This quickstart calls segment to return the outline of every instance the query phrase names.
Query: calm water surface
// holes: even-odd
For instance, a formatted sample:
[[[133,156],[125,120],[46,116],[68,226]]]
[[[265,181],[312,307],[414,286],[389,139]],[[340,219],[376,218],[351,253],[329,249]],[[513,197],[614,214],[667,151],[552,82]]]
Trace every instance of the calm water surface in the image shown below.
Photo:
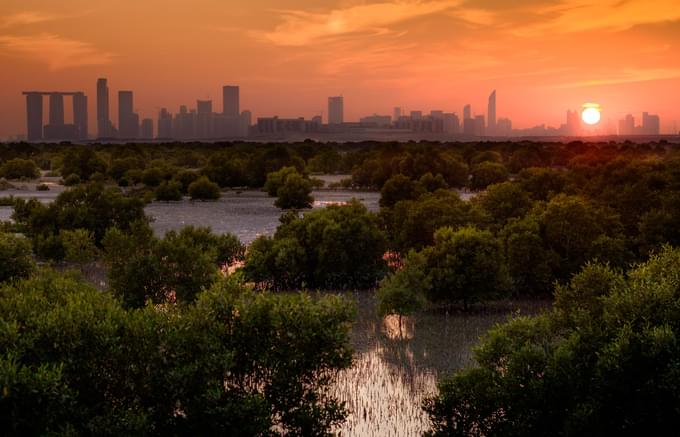
[[[490,327],[505,320],[517,310],[517,305],[510,304],[484,313],[463,314],[425,313],[402,321],[400,330],[397,317],[379,318],[376,314],[373,292],[346,293],[357,302],[358,317],[352,332],[352,343],[355,350],[354,365],[341,373],[331,392],[345,402],[350,412],[348,420],[336,432],[341,436],[412,436],[421,434],[426,428],[426,418],[421,409],[422,399],[435,393],[438,377],[471,364],[471,348]],[[279,222],[280,210],[273,205],[274,200],[262,192],[252,191],[236,192],[224,192],[221,200],[214,202],[154,202],[146,207],[146,213],[154,219],[152,226],[158,235],[188,225],[209,226],[217,233],[234,233],[245,243],[250,243],[259,235],[273,233]],[[319,191],[312,193],[316,200],[314,207],[322,209],[325,205],[357,198],[372,211],[378,211],[379,192]],[[45,202],[53,200],[58,194],[57,190],[46,192],[25,191],[1,192],[0,196],[12,194],[23,197],[36,197]],[[0,220],[10,219],[12,207],[0,207]],[[537,306],[526,305],[520,310],[523,314],[537,312]]]

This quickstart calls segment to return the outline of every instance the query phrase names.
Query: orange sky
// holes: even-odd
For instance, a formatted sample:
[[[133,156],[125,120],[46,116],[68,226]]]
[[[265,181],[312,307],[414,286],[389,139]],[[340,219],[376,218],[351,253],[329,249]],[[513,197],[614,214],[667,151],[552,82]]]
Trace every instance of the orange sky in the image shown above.
[[[196,99],[212,98],[214,110],[221,111],[221,85],[241,85],[241,109],[251,109],[255,116],[310,116],[326,112],[326,96],[344,94],[347,121],[372,113],[391,114],[392,107],[462,112],[462,105],[470,102],[475,113],[485,113],[488,93],[498,89],[498,116],[509,116],[518,128],[544,123],[555,125],[564,122],[566,109],[592,101],[602,104],[604,120],[617,120],[630,111],[638,120],[643,109],[661,115],[663,131],[669,132],[680,117],[680,6],[677,0],[379,0],[375,1],[333,0],[0,0],[0,138],[25,133],[25,106],[21,90],[84,90],[89,97],[90,131],[95,132],[95,82],[98,77],[109,78],[112,122],[117,123],[115,92],[122,88],[135,90],[135,107],[142,117],[155,117],[160,106],[175,112],[182,103],[194,108]]]

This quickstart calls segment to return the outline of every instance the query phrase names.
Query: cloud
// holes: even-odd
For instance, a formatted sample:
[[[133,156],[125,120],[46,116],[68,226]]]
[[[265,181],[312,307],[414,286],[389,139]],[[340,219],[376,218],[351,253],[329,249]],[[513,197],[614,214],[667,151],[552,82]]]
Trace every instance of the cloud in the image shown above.
[[[277,45],[288,46],[304,46],[309,44],[318,43],[328,39],[357,34],[385,34],[391,32],[390,27],[401,22],[428,15],[443,12],[458,6],[462,2],[458,0],[397,0],[378,3],[357,5],[333,10],[323,13],[313,13],[297,10],[281,11],[283,22],[272,30],[256,34],[256,36]]]
[[[68,68],[90,65],[99,65],[111,63],[115,55],[108,52],[103,52],[90,43],[64,38],[55,34],[44,33],[36,35],[28,36],[0,35],[0,52],[17,55],[48,64],[48,68],[53,71]]]
[[[27,11],[14,14],[8,16],[0,19],[0,28],[6,28],[14,26],[35,24],[54,20],[60,18],[59,16],[47,14],[40,12]]]
[[[542,32],[550,30],[560,32],[576,32],[594,30],[622,31],[640,25],[668,22],[680,19],[680,8],[676,0],[600,0],[596,2],[584,0],[563,0],[557,5],[545,6],[538,9],[545,20],[525,30]]]
[[[552,88],[580,88],[585,87],[613,85],[638,82],[672,79],[680,77],[680,69],[668,68],[640,69],[631,68],[621,70],[618,74],[611,76],[572,82],[563,83],[552,86]]]

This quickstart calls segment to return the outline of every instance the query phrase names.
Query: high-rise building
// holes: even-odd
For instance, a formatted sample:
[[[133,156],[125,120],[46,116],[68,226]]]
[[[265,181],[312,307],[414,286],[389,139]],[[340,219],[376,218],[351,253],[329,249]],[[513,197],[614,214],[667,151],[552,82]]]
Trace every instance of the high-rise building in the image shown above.
[[[244,137],[248,137],[250,133],[250,127],[252,123],[252,112],[247,110],[242,112],[240,116],[239,129],[239,136]]]
[[[172,127],[172,116],[166,108],[161,108],[158,119],[158,138],[168,139],[173,137]]]
[[[43,139],[43,94],[32,92],[30,93],[25,93],[26,97],[27,117],[27,137],[28,141],[39,141]]]
[[[575,136],[580,135],[581,131],[581,120],[579,112],[575,110],[574,111],[568,110],[567,113],[566,130],[566,134],[571,136]]]
[[[460,129],[460,122],[457,114],[453,113],[443,113],[443,128],[445,133],[454,134],[459,133]]]
[[[496,129],[494,133],[496,135],[503,136],[507,136],[511,135],[512,131],[512,121],[507,118],[501,118],[497,120]]]
[[[486,135],[485,126],[485,119],[484,115],[478,115],[473,119],[475,120],[474,127],[474,135],[477,136],[484,136]]]
[[[400,107],[395,107],[393,110],[393,120],[397,122],[402,115],[402,108]]]
[[[644,135],[660,135],[660,119],[658,115],[652,115],[647,112],[643,112],[642,123],[642,131]]]
[[[496,90],[493,90],[489,97],[488,102],[488,114],[487,112],[488,120],[488,132],[491,136],[495,133],[496,125]]]
[[[619,121],[618,126],[618,135],[626,136],[627,135],[635,135],[635,125],[634,118],[631,114],[627,114],[625,118]]]
[[[196,129],[197,138],[210,138],[214,137],[213,117],[212,106],[212,101],[208,100],[204,101],[198,99],[197,104]]]
[[[463,118],[464,120],[473,118],[472,117],[471,106],[472,105],[468,104],[464,106],[463,111]]]
[[[411,111],[410,114],[411,119],[415,120],[419,120],[423,118],[423,116],[422,111]]]
[[[78,139],[87,139],[89,135],[88,128],[88,120],[87,97],[83,92],[78,92],[73,95],[73,120],[78,132]]]
[[[222,114],[228,117],[232,117],[237,118],[240,116],[240,105],[239,96],[240,92],[238,86],[223,86],[223,110]]]
[[[97,133],[99,137],[107,137],[111,136],[111,125],[109,113],[109,91],[106,78],[99,78],[97,81]]]
[[[64,98],[63,94],[59,93],[52,93],[49,97],[49,124],[53,126],[59,126],[64,125]]]
[[[123,139],[133,139],[139,137],[139,116],[133,112],[133,91],[119,91],[118,95],[119,99],[119,114],[118,121],[119,137]]]
[[[342,96],[337,96],[333,97],[328,97],[328,124],[342,124],[344,121],[344,100]]]
[[[140,138],[147,140],[149,140],[153,139],[153,120],[150,118],[146,118],[142,120],[141,125]]]

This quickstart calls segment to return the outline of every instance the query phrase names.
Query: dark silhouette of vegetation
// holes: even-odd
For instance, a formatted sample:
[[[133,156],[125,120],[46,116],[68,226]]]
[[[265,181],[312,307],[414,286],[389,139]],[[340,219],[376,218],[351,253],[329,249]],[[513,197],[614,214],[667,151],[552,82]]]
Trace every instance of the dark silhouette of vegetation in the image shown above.
[[[219,185],[211,181],[207,177],[203,176],[191,183],[188,187],[188,193],[192,200],[218,200],[221,196],[221,191]]]
[[[104,248],[104,259],[108,267],[110,287],[114,294],[119,295],[127,307],[142,307],[148,302],[163,303],[170,301],[191,302],[195,300],[198,293],[208,288],[219,279],[222,268],[242,259],[245,249],[235,236],[229,234],[215,235],[207,228],[184,227],[180,232],[170,231],[162,239],[154,236],[146,222],[136,222],[129,230],[124,232],[118,228],[109,228],[102,243]]]
[[[588,264],[565,286],[557,287],[554,310],[541,316],[518,318],[489,332],[474,354],[479,366],[470,368],[440,382],[439,395],[428,400],[424,407],[430,418],[432,436],[471,436],[578,435],[604,436],[617,435],[664,435],[680,425],[677,358],[680,354],[678,342],[680,305],[680,250],[667,248],[624,275],[603,264]]]
[[[248,279],[270,288],[284,290],[303,288],[348,289],[373,287],[386,273],[386,264],[383,258],[386,247],[386,239],[379,227],[377,218],[355,199],[350,204],[342,206],[330,206],[324,209],[308,212],[300,217],[293,213],[287,213],[282,218],[282,223],[273,237],[261,236],[251,244],[247,254],[243,271]]]
[[[334,297],[314,299],[302,294],[279,295],[255,293],[233,282],[221,281],[198,296],[194,304],[159,308],[152,306],[131,310],[123,308],[117,299],[69,277],[45,271],[32,278],[0,287],[0,418],[5,436],[64,434],[133,435],[327,435],[347,414],[342,403],[325,393],[334,373],[350,365],[349,324],[354,312],[347,301]]]
[[[34,161],[20,158],[15,158],[5,162],[0,165],[0,178],[13,179],[37,179],[40,175],[40,170]]]
[[[0,231],[0,283],[25,278],[31,274],[35,268],[35,264],[32,258],[32,254],[30,242],[24,237],[11,234],[6,232]]]

